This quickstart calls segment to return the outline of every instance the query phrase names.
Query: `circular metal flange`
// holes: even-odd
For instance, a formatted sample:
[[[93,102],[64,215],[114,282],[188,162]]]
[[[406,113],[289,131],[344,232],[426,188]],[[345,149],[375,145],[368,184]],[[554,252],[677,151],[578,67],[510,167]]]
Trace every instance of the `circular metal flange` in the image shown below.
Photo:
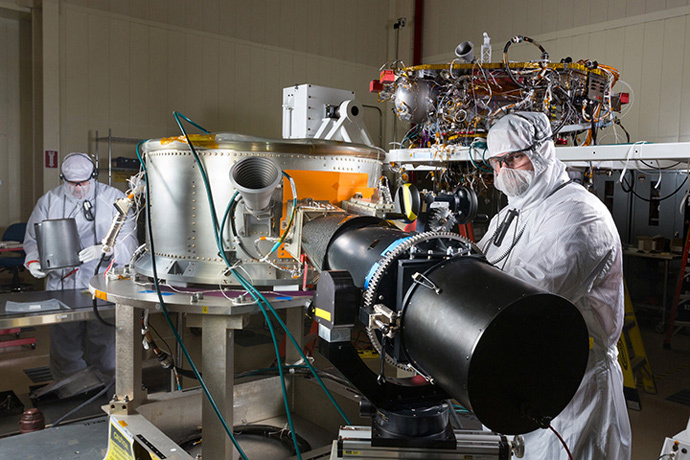
[[[462,249],[459,253],[449,254],[447,258],[483,254],[477,245],[468,239],[455,233],[449,232],[426,232],[409,237],[381,259],[378,263],[378,267],[370,277],[363,296],[365,309],[372,310],[377,300],[381,283],[391,266],[401,257],[407,254],[413,256],[410,251],[422,243],[435,240],[449,240],[456,243],[455,247]],[[404,370],[414,370],[409,365],[400,363],[387,353],[381,345],[381,341],[375,329],[366,327],[367,334],[372,344],[378,353],[383,355],[387,363]]]

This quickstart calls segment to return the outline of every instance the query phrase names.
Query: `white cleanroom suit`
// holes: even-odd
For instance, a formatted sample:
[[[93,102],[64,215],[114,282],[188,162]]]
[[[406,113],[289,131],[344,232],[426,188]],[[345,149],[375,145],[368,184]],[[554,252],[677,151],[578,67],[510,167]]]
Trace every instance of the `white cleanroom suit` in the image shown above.
[[[46,276],[46,290],[79,289],[88,289],[88,282],[93,276],[100,257],[100,241],[106,234],[117,212],[113,205],[116,199],[124,197],[123,193],[112,187],[97,182],[92,176],[94,166],[85,154],[74,156],[67,155],[61,168],[65,179],[63,184],[50,190],[38,200],[28,222],[23,246],[26,253],[25,266],[37,277]],[[50,365],[53,376],[56,380],[67,377],[92,365],[106,377],[114,376],[115,356],[115,328],[107,326],[96,320],[51,325]],[[82,263],[73,274],[71,268],[53,270],[44,274],[40,267],[34,224],[47,219],[75,218],[82,250],[78,255]],[[137,246],[135,217],[130,216],[120,233],[112,256],[116,265],[126,265]],[[90,216],[84,211],[84,201],[91,203]],[[100,272],[105,271],[110,261],[103,263]],[[76,186],[68,181],[83,182]]]
[[[631,459],[631,432],[623,391],[623,375],[617,360],[617,344],[624,322],[624,299],[621,243],[611,215],[602,202],[579,185],[570,182],[563,163],[556,158],[548,118],[542,113],[521,112],[504,116],[490,130],[487,141],[490,158],[524,150],[534,169],[534,174],[508,174],[496,183],[508,196],[508,206],[491,220],[487,233],[478,244],[490,261],[510,274],[541,288],[564,297],[576,305],[584,318],[593,341],[584,378],[571,402],[550,424],[561,434],[575,459]],[[555,460],[568,458],[562,445],[554,433],[546,429],[540,429],[525,435],[525,460],[542,459]],[[498,228],[510,209],[518,211],[500,244],[496,246],[494,239]],[[498,172],[499,176],[509,169],[505,164]]]

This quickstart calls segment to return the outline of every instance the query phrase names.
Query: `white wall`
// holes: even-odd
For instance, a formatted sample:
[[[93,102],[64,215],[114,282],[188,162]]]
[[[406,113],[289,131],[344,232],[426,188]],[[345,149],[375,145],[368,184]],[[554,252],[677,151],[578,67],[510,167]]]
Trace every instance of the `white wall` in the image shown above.
[[[95,130],[103,137],[110,127],[117,137],[147,138],[178,134],[170,112],[177,109],[211,130],[227,130],[271,137],[280,136],[281,87],[305,82],[354,90],[362,102],[377,106],[376,97],[368,93],[368,82],[377,76],[379,66],[394,55],[393,23],[399,16],[407,16],[407,27],[400,32],[400,57],[409,65],[414,23],[414,0],[132,0],[44,0],[34,3],[42,11],[41,24],[32,24],[42,42],[43,92],[34,112],[42,110],[43,145],[36,146],[33,158],[39,170],[32,180],[46,189],[58,184],[57,170],[41,170],[42,149],[57,148],[62,156],[72,150],[93,151]],[[690,63],[690,25],[688,0],[583,0],[517,0],[511,3],[499,0],[425,0],[423,62],[451,61],[453,48],[467,38],[479,45],[484,30],[492,36],[495,61],[499,60],[505,42],[516,33],[531,36],[542,43],[556,61],[565,56],[593,59],[618,68],[635,93],[635,104],[623,122],[635,140],[660,141],[690,141]],[[11,149],[4,142],[0,154],[0,175],[16,178],[10,171]],[[17,216],[16,206],[0,197],[0,224]],[[531,58],[534,50],[511,47],[511,58]],[[378,127],[373,112],[369,116],[372,137],[377,138]],[[15,2],[0,1],[0,7],[26,8]],[[14,40],[3,40],[3,53],[11,51]],[[5,63],[0,70],[4,79],[13,66]],[[11,106],[3,103],[0,112],[15,113]],[[33,187],[23,178],[19,192]],[[388,118],[390,106],[378,104]],[[9,130],[5,115],[0,130]],[[19,218],[29,217],[24,204]],[[386,139],[390,138],[390,123],[386,123]]]
[[[482,32],[486,31],[492,38],[494,62],[501,61],[504,44],[515,34],[530,36],[542,44],[550,54],[552,62],[558,62],[562,57],[571,56],[573,60],[588,59],[615,67],[621,72],[621,78],[633,87],[635,100],[629,113],[622,121],[634,141],[642,140],[657,142],[690,142],[690,7],[687,0],[582,0],[518,0],[507,2],[499,0],[477,1],[427,0],[425,13],[424,62],[444,62],[452,60],[454,47],[463,40],[472,40],[478,48],[482,41]],[[534,59],[538,56],[536,48],[526,44],[510,47],[510,59]],[[619,83],[615,90],[625,90]]]
[[[20,140],[21,136],[20,119],[20,20],[0,17],[0,72],[0,235],[6,226],[21,219],[21,206],[20,171],[21,161]]]
[[[111,129],[114,137],[153,138],[180,134],[171,113],[177,110],[212,131],[230,131],[276,138],[281,136],[282,87],[307,83],[356,91],[359,102],[376,106],[376,96],[368,92],[369,81],[378,77],[378,68],[388,59],[389,41],[393,40],[392,23],[411,1],[376,1],[360,0],[344,2],[336,0],[232,1],[207,0],[201,1],[82,1],[62,2],[59,9],[59,146],[61,157],[73,150],[94,151],[94,144],[88,140],[98,130],[101,137]],[[373,112],[368,116],[372,138],[378,139],[378,115]],[[102,162],[107,158],[103,144],[98,144]],[[57,184],[57,175],[53,174],[46,182]]]

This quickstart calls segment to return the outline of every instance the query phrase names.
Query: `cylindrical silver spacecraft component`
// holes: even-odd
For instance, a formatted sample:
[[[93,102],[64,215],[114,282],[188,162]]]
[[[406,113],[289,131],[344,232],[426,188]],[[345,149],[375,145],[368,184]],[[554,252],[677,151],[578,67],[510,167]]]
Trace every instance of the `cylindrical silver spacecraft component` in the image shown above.
[[[281,172],[262,175],[273,168],[265,168],[266,160],[275,163],[279,171],[285,171],[295,179],[299,198],[326,199],[334,204],[339,203],[335,198],[344,195],[342,187],[348,187],[348,195],[337,199],[348,199],[357,191],[351,182],[375,189],[381,174],[383,151],[362,145],[320,140],[270,140],[229,133],[219,133],[192,140],[208,176],[208,184],[204,182],[189,146],[179,138],[153,139],[141,145],[149,181],[151,221],[159,277],[173,283],[235,284],[234,278],[221,276],[226,267],[219,254],[210,207],[207,197],[207,185],[213,196],[213,205],[220,221],[235,191],[241,191],[229,178],[234,164],[243,162],[262,173],[244,187],[262,189],[261,184],[270,177],[281,181]],[[239,235],[233,235],[230,223],[221,231],[224,248],[236,258],[244,261],[243,268],[256,285],[295,284],[290,274],[253,260],[260,258],[254,253],[255,239],[266,236],[267,227],[255,231],[251,228],[242,228],[243,210],[252,199],[244,198],[244,206],[238,206],[236,220]],[[153,276],[150,250],[135,263],[136,273]],[[273,209],[277,213],[270,222],[278,232],[278,220],[284,210],[275,191]],[[238,246],[239,242],[254,257],[248,257]],[[272,262],[278,262],[277,251],[269,257]]]
[[[71,218],[64,219],[50,219],[34,224],[37,246],[39,254],[39,259],[42,271],[64,268],[75,267],[81,264],[78,257],[81,247],[75,219]]]

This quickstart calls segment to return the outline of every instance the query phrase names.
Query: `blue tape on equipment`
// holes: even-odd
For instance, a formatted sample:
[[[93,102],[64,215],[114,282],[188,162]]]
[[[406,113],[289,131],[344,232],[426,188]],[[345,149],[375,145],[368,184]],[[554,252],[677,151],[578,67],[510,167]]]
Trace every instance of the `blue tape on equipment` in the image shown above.
[[[141,293],[155,293],[158,291],[152,290],[144,290],[140,291],[137,292]],[[161,295],[166,296],[174,295],[174,293],[170,292],[161,292]]]
[[[365,279],[364,288],[368,290],[370,280],[373,275],[376,271],[380,265],[378,262],[374,264],[373,264],[368,273]]]
[[[383,257],[388,254],[401,244],[412,237],[404,237],[406,238],[401,238],[393,242],[380,253],[381,257]],[[364,288],[368,290],[369,283],[373,275],[379,268],[380,264],[377,262],[371,267],[365,279]]]

